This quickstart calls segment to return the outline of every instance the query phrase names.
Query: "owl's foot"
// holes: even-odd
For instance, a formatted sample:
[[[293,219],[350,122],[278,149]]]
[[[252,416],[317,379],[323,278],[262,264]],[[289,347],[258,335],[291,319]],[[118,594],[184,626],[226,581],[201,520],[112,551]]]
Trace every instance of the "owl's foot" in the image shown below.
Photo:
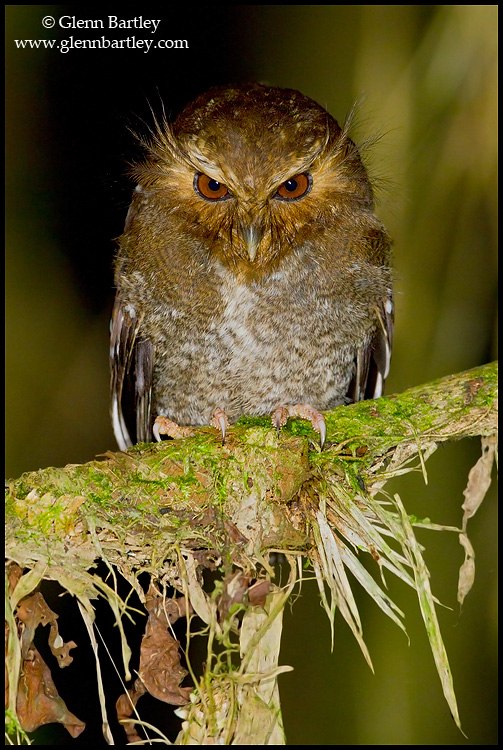
[[[161,442],[161,435],[166,435],[172,438],[176,438],[189,437],[195,435],[190,427],[180,426],[175,422],[164,416],[159,416],[154,420],[153,434],[157,442]],[[225,442],[226,429],[229,423],[225,412],[218,407],[213,413],[212,419],[210,425],[221,431],[222,439],[222,446]]]
[[[271,417],[272,424],[276,427],[278,435],[281,427],[285,425],[289,417],[297,417],[309,420],[316,431],[320,433],[320,447],[323,448],[326,436],[326,427],[323,415],[309,404],[298,404],[278,408],[274,411]]]
[[[226,429],[229,423],[227,417],[225,413],[222,409],[218,408],[213,412],[212,420],[210,424],[222,433],[222,446],[225,442]]]
[[[166,435],[173,438],[189,437],[193,435],[193,431],[188,427],[181,426],[164,416],[158,416],[155,420],[153,427],[153,433],[156,441],[161,442],[161,435]]]

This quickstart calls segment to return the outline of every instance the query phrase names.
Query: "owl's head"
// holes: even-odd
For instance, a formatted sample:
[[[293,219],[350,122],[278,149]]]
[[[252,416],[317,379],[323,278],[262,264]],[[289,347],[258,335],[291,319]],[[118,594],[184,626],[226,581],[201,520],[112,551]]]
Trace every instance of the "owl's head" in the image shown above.
[[[184,224],[184,231],[205,244],[213,255],[247,275],[253,275],[275,266],[284,255],[308,240],[312,240],[356,211],[372,211],[372,189],[356,147],[344,129],[316,102],[296,91],[257,84],[247,84],[212,89],[185,107],[172,125],[161,123],[147,146],[146,160],[134,172],[141,187],[171,219]]]

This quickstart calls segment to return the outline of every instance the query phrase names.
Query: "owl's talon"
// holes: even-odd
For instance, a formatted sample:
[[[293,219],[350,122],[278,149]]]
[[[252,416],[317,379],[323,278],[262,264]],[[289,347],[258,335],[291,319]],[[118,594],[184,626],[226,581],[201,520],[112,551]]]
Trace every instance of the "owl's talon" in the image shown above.
[[[161,442],[160,427],[159,423],[158,422],[158,418],[157,418],[154,423],[153,428],[153,433],[154,437],[157,442]]]
[[[220,428],[222,433],[222,445],[226,444],[225,443],[226,425],[225,421],[223,417],[220,417],[218,421],[219,421]]]
[[[222,445],[226,444],[225,443],[226,429],[228,425],[228,421],[227,417],[225,413],[221,408],[217,408],[213,413],[211,424],[215,428],[220,430],[222,435]]]
[[[323,450],[324,445],[326,437],[326,425],[323,417],[322,416],[322,421],[319,426],[320,440],[320,449]]]
[[[271,417],[272,424],[276,427],[277,435],[279,439],[280,428],[284,426],[287,422],[289,415],[290,417],[288,408],[284,407],[278,407],[273,413]]]
[[[276,428],[279,437],[279,428],[285,425],[289,417],[297,417],[309,420],[311,422],[313,429],[320,433],[320,448],[323,449],[326,437],[326,425],[323,415],[309,404],[299,404],[286,407],[280,407],[275,410],[272,415],[272,423]]]
[[[188,437],[193,436],[193,431],[188,427],[181,426],[164,416],[158,416],[155,420],[152,431],[157,442],[161,442],[161,435],[166,435],[173,438]]]

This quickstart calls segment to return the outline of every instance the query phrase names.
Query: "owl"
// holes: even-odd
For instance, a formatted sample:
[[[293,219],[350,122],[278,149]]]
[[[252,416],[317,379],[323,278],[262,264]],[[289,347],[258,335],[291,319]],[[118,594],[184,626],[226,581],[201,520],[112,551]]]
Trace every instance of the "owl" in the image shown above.
[[[393,314],[390,238],[374,213],[372,186],[357,149],[347,132],[315,101],[294,90],[252,83],[212,89],[187,106],[172,123],[157,123],[144,146],[144,159],[132,168],[136,184],[118,250],[115,269],[116,296],[111,323],[111,414],[116,438],[122,450],[137,442],[190,433],[190,426],[215,425],[225,439],[226,426],[244,415],[270,415],[278,430],[290,416],[307,418],[325,441],[325,423],[321,412],[341,404],[380,396],[388,373],[392,342]]]

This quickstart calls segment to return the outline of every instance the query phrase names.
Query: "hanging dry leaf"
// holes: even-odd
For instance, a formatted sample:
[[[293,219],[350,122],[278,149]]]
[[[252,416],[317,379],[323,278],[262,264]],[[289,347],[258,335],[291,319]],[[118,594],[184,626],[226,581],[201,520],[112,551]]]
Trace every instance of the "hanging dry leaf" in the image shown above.
[[[186,614],[187,606],[185,598],[166,599],[151,585],[146,597],[145,606],[148,612],[148,619],[141,646],[140,661],[138,673],[139,677],[125,694],[121,695],[116,704],[118,720],[123,724],[129,742],[141,741],[133,723],[123,721],[131,716],[140,697],[147,692],[161,701],[179,706],[188,704],[191,688],[180,687],[181,682],[188,672],[180,665],[179,643],[172,635],[169,628],[180,617]]]
[[[21,650],[23,659],[30,658],[30,648],[38,625],[44,626],[50,623],[50,632],[48,640],[53,655],[57,658],[60,668],[68,666],[73,660],[69,652],[78,645],[73,641],[65,643],[59,634],[57,623],[58,615],[51,610],[40,592],[37,592],[23,599],[19,604],[16,611],[16,618],[25,625],[21,636]]]
[[[145,603],[149,616],[141,647],[140,664],[138,674],[150,694],[162,701],[180,706],[188,702],[191,688],[183,688],[179,685],[188,672],[180,665],[179,643],[172,635],[169,629],[169,625],[174,623],[185,611],[185,600],[183,596],[177,599],[165,600],[151,585]]]
[[[23,623],[21,639],[21,651],[23,659],[30,658],[29,651],[34,638],[35,632],[39,624],[43,626],[56,621],[57,615],[49,608],[40,592],[36,592],[22,600],[18,605],[16,612],[16,616],[17,620]]]
[[[474,515],[480,506],[491,483],[491,475],[497,444],[497,436],[493,435],[481,439],[482,449],[482,455],[469,472],[467,486],[463,493],[466,498],[462,506],[464,511],[463,522],[463,529],[465,529],[467,520]]]
[[[17,715],[23,729],[28,732],[33,731],[42,725],[56,722],[63,724],[73,738],[78,737],[85,728],[85,723],[81,721],[68,710],[64,702],[59,695],[52,679],[51,672],[35,647],[33,645],[30,650],[30,659],[24,659],[18,688],[17,705]]]
[[[30,732],[45,724],[57,722],[63,724],[73,737],[79,736],[85,727],[85,723],[81,721],[70,712],[58,694],[49,668],[34,645],[33,641],[38,626],[50,624],[49,645],[61,668],[74,661],[68,652],[77,645],[72,641],[65,643],[59,634],[57,624],[58,615],[51,610],[40,592],[36,592],[21,599],[16,609],[15,617],[20,637],[21,665],[17,696],[16,710],[20,724],[25,731]],[[11,595],[22,576],[21,567],[12,564],[9,569],[9,587]]]
[[[267,597],[271,590],[271,582],[268,580],[260,580],[253,584],[248,591],[248,599],[251,606],[259,606],[264,607]]]
[[[141,742],[141,737],[136,731],[134,722],[124,721],[129,718],[133,713],[139,698],[147,692],[147,690],[139,677],[130,689],[124,694],[120,696],[116,703],[116,710],[119,723],[121,723],[125,731],[128,743],[137,742]]]
[[[11,563],[11,564],[7,566],[7,576],[9,592],[10,596],[12,594],[16,586],[23,574],[21,567],[15,563]]]
[[[464,492],[465,500],[462,506],[464,512],[462,526],[463,531],[459,536],[459,540],[465,551],[465,559],[459,572],[457,599],[461,606],[473,585],[475,576],[475,552],[466,532],[468,519],[475,515],[483,500],[491,483],[491,473],[497,447],[497,435],[481,438],[482,450],[482,455],[469,472],[467,486]]]
[[[472,588],[475,576],[475,553],[472,544],[465,533],[460,533],[459,538],[460,544],[465,548],[465,559],[460,569],[459,573],[457,597],[458,602],[462,605],[466,596]]]

